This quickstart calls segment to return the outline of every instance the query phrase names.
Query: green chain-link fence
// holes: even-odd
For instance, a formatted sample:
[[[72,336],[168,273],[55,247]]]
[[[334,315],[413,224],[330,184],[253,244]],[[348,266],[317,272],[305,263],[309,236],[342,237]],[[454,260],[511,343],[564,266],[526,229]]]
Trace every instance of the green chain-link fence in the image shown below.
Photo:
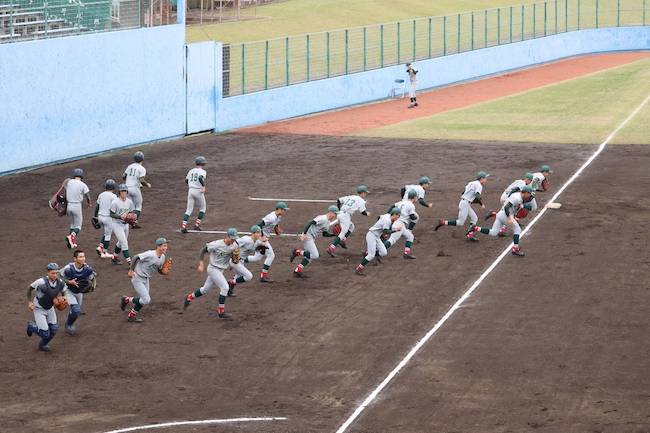
[[[552,0],[542,2],[389,23],[252,42],[228,44],[224,46],[224,96],[232,96],[309,81],[348,74],[407,62],[452,54],[587,28],[647,25],[650,0]]]

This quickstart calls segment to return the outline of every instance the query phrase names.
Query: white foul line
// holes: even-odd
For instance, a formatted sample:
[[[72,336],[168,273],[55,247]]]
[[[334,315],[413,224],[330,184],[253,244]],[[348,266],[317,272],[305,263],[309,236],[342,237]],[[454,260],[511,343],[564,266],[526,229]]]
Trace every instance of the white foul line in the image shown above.
[[[189,233],[220,234],[227,234],[227,231],[219,230],[192,230],[188,229],[187,232]],[[300,234],[290,233],[282,233],[279,235],[271,234],[272,237],[296,237]],[[249,235],[253,233],[249,232],[245,232],[239,231],[238,234],[242,235]],[[175,232],[181,232],[179,229]]]
[[[303,199],[281,198],[266,198],[248,197],[249,200],[254,201],[272,201],[277,202],[281,201],[288,202],[296,202],[319,203],[332,203],[330,204],[336,203],[336,199],[331,200],[315,199]]]
[[[370,394],[355,410],[350,416],[338,429],[335,433],[344,433],[350,426],[373,401],[390,382],[408,363],[422,347],[454,313],[496,267],[510,251],[513,245],[511,242],[501,253],[496,259],[452,306],[445,314],[416,344],[398,364]],[[650,94],[644,100],[600,145],[593,155],[572,175],[552,197],[548,202],[554,202],[560,195],[593,161],[605,148],[612,139],[650,100]],[[545,213],[548,209],[544,207],[522,232],[521,237],[525,235]]]
[[[124,433],[141,430],[155,429],[189,425],[200,425],[215,424],[234,423],[255,422],[288,420],[286,417],[258,417],[256,418],[241,418],[219,419],[214,419],[190,421],[179,421],[146,425],[142,426],[132,427],[108,431],[102,433]]]

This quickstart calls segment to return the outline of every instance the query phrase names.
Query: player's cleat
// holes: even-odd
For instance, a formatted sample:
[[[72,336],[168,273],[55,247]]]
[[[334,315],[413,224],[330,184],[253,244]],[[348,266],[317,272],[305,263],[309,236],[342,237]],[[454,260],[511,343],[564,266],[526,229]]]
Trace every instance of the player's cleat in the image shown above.
[[[182,232],[180,233],[186,234],[188,233],[188,229],[186,227],[182,227],[180,231]]]
[[[232,281],[228,281],[229,290],[228,291],[227,296],[230,297],[234,297],[236,296],[235,291],[235,283]]]
[[[502,227],[498,233],[497,236],[500,237],[506,237],[507,235],[505,227]]]
[[[341,247],[341,248],[345,249],[349,248],[347,247],[347,243],[345,239],[343,240],[341,240],[339,244]]]
[[[38,328],[34,322],[28,321],[26,330],[27,336],[31,337],[36,331],[37,333]]]
[[[75,325],[71,325],[65,324],[65,330],[68,335],[72,336],[75,334],[76,330],[74,326]]]
[[[183,307],[184,311],[185,310],[189,307],[191,303],[194,298],[192,293],[191,293],[187,295],[186,296],[184,300]]]
[[[104,253],[99,257],[104,259],[108,258],[111,259],[113,258],[113,254],[106,252]]]
[[[522,251],[521,250],[519,246],[513,246],[511,250],[511,254],[517,256],[521,257],[525,256],[525,253]]]
[[[72,234],[71,234],[67,236],[66,237],[66,242],[69,249],[72,249],[74,246],[74,240],[73,242]]]
[[[492,218],[495,218],[497,213],[498,212],[492,211],[491,211],[485,216],[484,220],[486,220],[486,221]]]
[[[434,229],[434,231],[436,231],[441,227],[445,225],[445,220],[443,219],[439,219],[437,224]]]
[[[50,352],[50,349],[48,345],[45,345],[39,344],[38,349],[43,352]]]
[[[129,303],[130,303],[128,297],[124,296],[121,297],[120,307],[122,311],[125,311],[126,308]]]
[[[298,272],[294,271],[293,274],[294,277],[299,278],[307,278],[307,276],[305,276],[302,272]]]
[[[96,249],[96,251],[99,257],[101,258],[103,257],[105,253],[105,249],[104,249],[103,245],[100,244]]]
[[[355,268],[354,273],[357,275],[361,276],[365,276],[365,274],[363,272],[363,267],[359,265]]]
[[[137,223],[137,220],[132,226],[133,229],[140,229],[143,227],[141,226]]]
[[[403,254],[403,258],[407,260],[412,260],[417,258],[411,254]]]
[[[326,250],[327,254],[331,257],[333,258],[337,256],[334,254],[335,248],[333,245],[330,245]]]
[[[475,237],[473,233],[470,233],[466,235],[467,240],[471,242],[479,242],[479,239]]]
[[[193,229],[193,230],[198,231],[202,231],[201,227],[199,225],[195,225]]]
[[[116,254],[112,254],[114,255],[111,255],[111,262],[116,265],[122,265],[122,262]]]
[[[225,319],[229,319],[231,317],[225,311],[225,307],[218,307],[217,310],[217,314],[219,318]]]
[[[265,283],[273,283],[273,280],[271,279],[267,276],[261,276],[259,280],[260,282]]]
[[[129,315],[127,319],[128,322],[133,323],[142,323],[144,320],[136,315]]]
[[[290,262],[293,263],[294,259],[299,256],[298,251],[297,249],[293,249],[290,258]]]

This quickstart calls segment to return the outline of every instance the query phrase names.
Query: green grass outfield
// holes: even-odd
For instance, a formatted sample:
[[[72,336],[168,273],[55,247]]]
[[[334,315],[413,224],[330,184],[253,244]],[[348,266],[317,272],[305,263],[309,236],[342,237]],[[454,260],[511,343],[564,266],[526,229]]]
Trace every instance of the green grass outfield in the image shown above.
[[[362,132],[358,135],[378,137],[465,140],[599,144],[650,92],[650,58],[627,65],[523,93],[474,106]],[[620,131],[614,142],[619,143],[650,144],[650,107],[646,107],[633,121]]]
[[[278,37],[389,22],[413,18],[446,14],[516,4],[517,0],[337,0],[289,0],[258,7],[256,12],[260,19],[227,23],[187,26],[187,42],[194,42],[208,40],[215,40],[225,42],[238,42],[268,39]]]

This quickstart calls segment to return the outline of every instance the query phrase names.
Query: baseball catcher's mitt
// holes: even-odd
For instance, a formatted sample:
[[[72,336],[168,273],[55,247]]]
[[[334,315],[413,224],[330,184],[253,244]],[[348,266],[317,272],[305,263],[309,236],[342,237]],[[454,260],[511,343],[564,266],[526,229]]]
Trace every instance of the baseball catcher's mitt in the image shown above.
[[[231,254],[231,259],[234,264],[240,263],[239,262],[241,257],[240,256],[240,249],[238,248],[234,250],[233,251]]]
[[[541,185],[541,189],[544,191],[547,191],[550,185],[550,182],[546,178],[542,181]]]
[[[342,229],[341,228],[340,224],[336,224],[331,228],[331,232],[334,236],[338,236],[341,232]]]
[[[96,229],[100,229],[101,227],[101,226],[97,217],[92,217],[91,220],[92,226]]]
[[[130,224],[128,225],[134,226],[137,222],[138,215],[134,212],[130,212],[126,214],[123,219],[125,223]]]
[[[274,228],[274,231],[277,236],[280,236],[281,235],[283,231],[282,230],[277,224]]]
[[[514,218],[521,219],[525,218],[528,214],[528,210],[524,208],[520,208],[517,212]]]
[[[380,238],[382,241],[386,241],[390,238],[390,234],[385,232],[381,234]]]
[[[166,259],[162,266],[160,270],[160,273],[163,275],[169,275],[171,271],[172,267],[172,259],[170,258],[166,258]]]
[[[74,289],[73,292],[78,293],[86,293],[94,291],[96,284],[96,280],[94,279],[90,280],[86,279],[81,279],[77,280],[77,286],[70,289]]]
[[[257,250],[260,254],[265,255],[266,251],[268,248],[267,246],[263,245],[258,245],[256,248],[256,252]]]
[[[67,309],[68,305],[67,299],[63,296],[58,296],[53,299],[53,304],[56,309],[60,311],[65,311],[63,310]]]
[[[60,187],[50,199],[48,203],[50,208],[57,212],[59,217],[65,216],[67,211],[66,188],[67,184],[70,179],[65,179]]]

